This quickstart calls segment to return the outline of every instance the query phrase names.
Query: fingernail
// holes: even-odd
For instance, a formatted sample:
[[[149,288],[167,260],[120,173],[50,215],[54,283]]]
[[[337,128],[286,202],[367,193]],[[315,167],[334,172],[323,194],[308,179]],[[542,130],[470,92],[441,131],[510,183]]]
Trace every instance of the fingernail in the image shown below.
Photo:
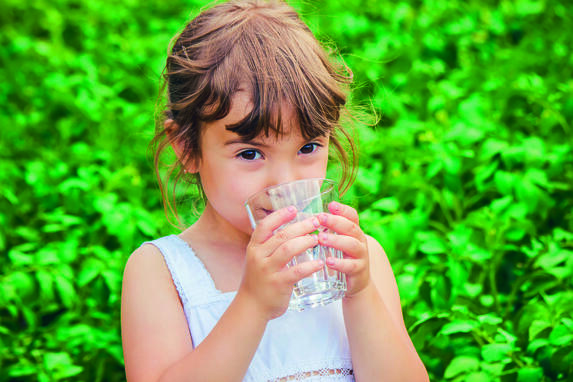
[[[314,242],[316,245],[319,241],[319,239],[317,235],[312,235],[313,237]]]
[[[322,242],[326,242],[327,240],[327,234],[323,232],[321,232],[320,234],[319,232],[318,239]]]
[[[333,201],[332,203],[331,201],[330,207],[331,211],[335,212],[339,210],[340,208],[340,204],[337,202]]]
[[[325,214],[319,214],[318,217],[321,223],[326,223],[327,217]]]
[[[293,206],[289,206],[291,207],[287,207],[289,208],[287,209],[289,213],[293,213],[296,212],[296,208]]]
[[[335,259],[331,257],[327,257],[326,260],[326,264],[330,266],[335,264]]]
[[[319,219],[313,218],[312,221],[313,226],[317,228],[321,225],[320,224],[318,220]]]

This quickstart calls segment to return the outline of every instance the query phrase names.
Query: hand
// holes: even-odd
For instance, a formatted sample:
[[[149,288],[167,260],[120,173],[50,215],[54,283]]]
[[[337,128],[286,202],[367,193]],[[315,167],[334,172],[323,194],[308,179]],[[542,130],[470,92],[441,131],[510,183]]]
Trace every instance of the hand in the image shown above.
[[[318,244],[318,236],[309,234],[320,226],[316,216],[300,222],[293,223],[273,234],[279,227],[293,219],[296,215],[295,207],[288,207],[274,212],[259,222],[252,235],[247,248],[244,274],[238,293],[248,296],[256,302],[256,306],[261,308],[261,312],[269,319],[275,318],[283,314],[288,307],[294,284],[322,268],[325,264],[320,260],[305,262],[286,268],[287,264],[293,257]]]
[[[347,290],[344,297],[351,297],[357,294],[366,288],[370,282],[369,259],[367,239],[366,236],[359,226],[359,219],[356,210],[349,206],[336,202],[331,202],[328,207],[330,214],[324,212],[318,216],[321,225],[335,232],[336,234],[321,232],[319,235],[319,244],[341,250],[344,254],[343,259],[331,258],[327,258],[326,263],[328,267],[346,274],[347,282]]]

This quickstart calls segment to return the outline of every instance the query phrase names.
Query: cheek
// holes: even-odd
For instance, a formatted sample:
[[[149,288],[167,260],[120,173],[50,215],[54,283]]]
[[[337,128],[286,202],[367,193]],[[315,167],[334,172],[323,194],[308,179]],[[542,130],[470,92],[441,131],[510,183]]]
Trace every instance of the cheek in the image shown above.
[[[238,216],[246,215],[246,210],[244,204],[249,197],[259,191],[256,180],[242,177],[238,177],[229,177],[226,189],[227,206],[235,211],[234,214]]]
[[[325,178],[327,170],[328,162],[328,152],[326,149],[324,154],[322,154],[320,159],[312,164],[306,171],[306,177],[311,178]]]

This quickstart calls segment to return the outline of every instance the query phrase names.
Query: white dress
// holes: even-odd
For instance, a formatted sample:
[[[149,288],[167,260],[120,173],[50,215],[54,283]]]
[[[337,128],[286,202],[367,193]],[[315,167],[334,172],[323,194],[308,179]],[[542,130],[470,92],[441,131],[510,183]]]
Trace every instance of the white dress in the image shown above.
[[[341,301],[336,301],[326,306],[314,308],[300,312],[288,311],[278,318],[269,321],[264,334],[244,378],[245,382],[272,381],[306,381],[354,381],[350,351],[342,314]],[[223,293],[216,288],[210,275],[203,264],[186,242],[174,234],[143,244],[152,244],[160,250],[171,273],[172,278],[181,299],[194,346],[198,346],[212,330],[235,296],[236,292]]]

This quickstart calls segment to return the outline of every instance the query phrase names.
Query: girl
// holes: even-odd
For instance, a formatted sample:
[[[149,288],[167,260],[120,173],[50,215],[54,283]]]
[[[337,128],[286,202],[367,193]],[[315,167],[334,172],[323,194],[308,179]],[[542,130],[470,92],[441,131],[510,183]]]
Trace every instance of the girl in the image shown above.
[[[252,231],[243,202],[251,195],[268,186],[304,178],[325,177],[330,148],[337,153],[344,169],[341,183],[347,187],[351,181],[343,140],[347,140],[352,153],[354,146],[338,122],[347,100],[343,90],[350,80],[332,62],[294,10],[282,2],[263,2],[256,0],[238,0],[213,6],[192,20],[174,42],[166,63],[167,116],[155,140],[162,140],[156,153],[156,172],[160,154],[166,146],[172,146],[178,158],[179,176],[199,184],[206,206],[196,222],[181,233],[146,243],[133,253],[125,268],[122,301],[122,333],[127,379],[131,381],[426,381],[428,377],[405,329],[396,282],[382,246],[360,229],[357,212],[349,206],[332,202],[328,214],[290,225],[273,236],[273,232],[296,215],[294,208],[285,208],[268,216]],[[325,264],[347,275],[348,290],[343,300],[301,312],[286,311],[294,283],[325,266],[319,261],[302,263],[289,269],[285,266],[293,256],[319,243],[342,250],[346,258]],[[329,228],[338,235],[312,234],[320,224]],[[173,201],[165,203],[177,213]]]

